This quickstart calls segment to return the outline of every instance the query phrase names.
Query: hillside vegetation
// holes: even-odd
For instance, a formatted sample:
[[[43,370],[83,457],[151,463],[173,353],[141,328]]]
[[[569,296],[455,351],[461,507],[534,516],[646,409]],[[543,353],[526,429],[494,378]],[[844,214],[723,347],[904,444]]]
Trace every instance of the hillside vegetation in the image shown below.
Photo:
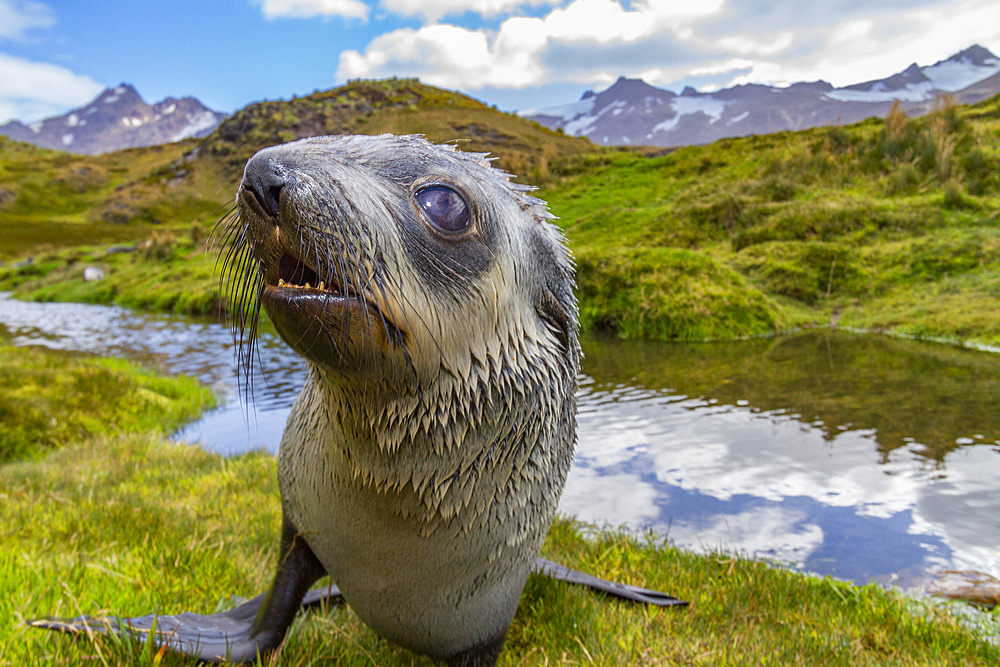
[[[493,152],[500,166],[540,186],[576,254],[582,324],[622,336],[661,339],[737,338],[826,323],[1000,345],[1000,97],[966,108],[943,101],[931,115],[913,120],[895,108],[888,118],[855,125],[728,140],[667,151],[606,150],[490,108],[473,99],[408,80],[356,81],[340,88],[284,102],[260,102],[237,112],[205,140],[86,158],[0,142],[0,259],[35,250],[34,264],[0,269],[0,286],[34,298],[99,301],[188,312],[212,312],[220,308],[211,255],[204,254],[205,235],[214,221],[228,210],[245,160],[260,147],[309,135],[345,132],[421,132],[437,142],[465,138],[462,149]],[[108,254],[101,241],[131,242],[146,240],[137,253]],[[102,283],[83,283],[83,267],[97,264],[108,274]],[[38,251],[42,243],[71,249]]]
[[[110,241],[128,242],[149,237],[153,229],[189,230],[193,224],[208,230],[230,207],[246,160],[262,147],[309,136],[345,133],[422,133],[435,142],[459,141],[462,149],[498,155],[497,165],[534,183],[548,178],[548,165],[595,148],[588,140],[564,135],[489,107],[464,95],[427,86],[411,78],[380,81],[355,81],[336,89],[286,101],[252,103],[226,120],[207,138],[95,156],[83,156],[42,149],[0,137],[0,260],[46,249]]]
[[[828,323],[1000,343],[1000,97],[971,107],[955,107],[943,102],[933,115],[911,120],[895,108],[888,118],[854,125],[721,141],[708,146],[685,148],[656,158],[626,153],[608,153],[569,160],[543,195],[560,218],[578,259],[581,308],[585,325],[609,329],[629,337],[677,338],[726,337],[757,334],[805,323]]]

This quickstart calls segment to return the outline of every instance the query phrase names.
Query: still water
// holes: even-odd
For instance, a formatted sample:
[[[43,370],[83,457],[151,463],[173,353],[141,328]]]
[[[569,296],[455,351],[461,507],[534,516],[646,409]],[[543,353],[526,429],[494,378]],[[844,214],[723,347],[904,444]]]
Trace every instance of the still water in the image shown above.
[[[581,381],[577,456],[561,504],[561,512],[591,523],[653,533],[679,546],[699,550],[719,548],[849,580],[923,587],[937,569],[974,569],[1000,577],[1000,355],[845,332],[816,331],[767,340],[713,344],[663,344],[587,339]],[[15,344],[127,357],[163,371],[192,375],[213,387],[225,403],[175,436],[228,455],[257,447],[275,451],[290,406],[304,378],[304,365],[276,336],[262,336],[253,404],[239,401],[230,332],[220,324],[102,306],[22,303],[0,295],[0,332]]]

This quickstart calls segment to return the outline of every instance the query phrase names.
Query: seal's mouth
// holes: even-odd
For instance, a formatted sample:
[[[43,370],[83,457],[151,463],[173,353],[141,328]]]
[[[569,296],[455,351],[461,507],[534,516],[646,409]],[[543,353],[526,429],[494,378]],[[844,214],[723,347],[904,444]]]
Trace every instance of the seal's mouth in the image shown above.
[[[277,261],[264,271],[264,304],[273,312],[280,303],[285,305],[281,310],[294,305],[298,317],[311,311],[320,319],[340,325],[342,321],[330,319],[335,311],[351,312],[373,322],[380,322],[379,327],[391,332],[393,339],[401,339],[402,331],[364,291],[351,286],[350,282],[345,284],[330,276],[325,277],[311,264],[284,249]]]
[[[276,286],[297,289],[309,289],[340,294],[340,287],[332,282],[328,285],[326,281],[320,278],[316,270],[311,266],[288,252],[284,252],[277,263],[277,279]]]

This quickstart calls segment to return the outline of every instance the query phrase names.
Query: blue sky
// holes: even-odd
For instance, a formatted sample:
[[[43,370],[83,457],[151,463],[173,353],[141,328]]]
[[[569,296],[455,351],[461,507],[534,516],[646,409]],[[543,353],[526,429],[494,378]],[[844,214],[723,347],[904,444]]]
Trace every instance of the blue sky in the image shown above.
[[[930,64],[978,42],[1000,55],[1000,0],[697,0],[230,0],[101,0],[0,0],[0,123],[15,117],[28,122],[85,104],[105,87],[131,82],[148,101],[190,94],[221,111],[232,111],[256,100],[286,98],[332,87],[356,77],[417,76],[428,83],[462,91],[507,110],[560,104],[577,99],[585,89],[603,90],[622,74],[678,91],[687,84],[706,90],[747,82],[778,84],[823,78],[839,85],[887,76],[914,62]]]

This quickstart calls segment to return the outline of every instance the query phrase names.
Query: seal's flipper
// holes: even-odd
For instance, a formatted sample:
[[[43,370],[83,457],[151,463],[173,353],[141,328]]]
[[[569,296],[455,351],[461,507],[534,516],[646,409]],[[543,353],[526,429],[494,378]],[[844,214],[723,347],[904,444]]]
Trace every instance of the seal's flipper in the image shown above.
[[[281,545],[282,558],[270,590],[226,612],[204,615],[185,612],[174,615],[149,615],[129,618],[89,617],[84,616],[72,619],[40,619],[29,621],[29,626],[75,634],[114,633],[124,636],[141,636],[155,631],[154,644],[206,661],[216,662],[226,659],[238,662],[252,661],[276,648],[280,643],[300,607],[312,606],[325,601],[338,602],[342,599],[338,588],[332,585],[309,591],[308,587],[325,574],[325,570],[292,525],[286,520],[283,527]]]
[[[589,587],[593,589],[613,596],[638,602],[660,606],[685,606],[689,603],[658,591],[601,579],[580,571],[574,570],[549,560],[538,557],[532,571],[539,574],[558,580]]]

